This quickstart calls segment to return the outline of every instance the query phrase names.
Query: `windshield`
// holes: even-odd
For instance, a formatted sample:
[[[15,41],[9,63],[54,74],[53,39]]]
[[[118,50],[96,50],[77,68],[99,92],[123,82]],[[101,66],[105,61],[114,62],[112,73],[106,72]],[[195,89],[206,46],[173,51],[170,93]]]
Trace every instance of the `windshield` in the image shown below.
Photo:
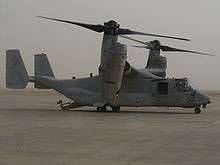
[[[195,85],[192,81],[188,80],[189,87],[193,89],[197,89],[195,86]]]
[[[192,88],[188,80],[186,79],[176,79],[176,86],[177,92],[186,92],[190,90],[190,88]]]

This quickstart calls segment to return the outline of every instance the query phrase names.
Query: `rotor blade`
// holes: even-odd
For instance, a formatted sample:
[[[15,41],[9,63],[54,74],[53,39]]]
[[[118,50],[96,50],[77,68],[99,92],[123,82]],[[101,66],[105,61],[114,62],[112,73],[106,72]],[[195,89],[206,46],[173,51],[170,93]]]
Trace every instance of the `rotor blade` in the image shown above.
[[[167,46],[165,46],[161,45],[160,48],[162,51],[168,51],[172,52],[170,51],[180,52],[184,52],[198,54],[211,56],[215,56],[212,54],[207,53],[192,51],[186,50],[174,48]],[[131,46],[133,47],[151,49],[151,43],[147,42],[145,42],[138,40],[125,36],[120,36],[120,37],[128,39],[142,44],[147,45],[142,47],[140,46]]]
[[[99,24],[95,25],[91,24],[87,24],[78,22],[74,22],[60,19],[53,18],[41,16],[37,16],[37,17],[50,20],[62,22],[76,25],[84,28],[89,29],[91,30],[99,33],[104,32],[105,28],[106,30],[105,26]]]
[[[148,49],[148,47],[146,46],[139,46],[131,45],[127,45],[129,46],[137,48],[143,48]]]
[[[137,42],[145,45],[149,45],[150,43],[149,42],[145,42],[135,39],[125,36],[119,36],[123,38],[124,38]]]
[[[212,54],[206,53],[194,51],[186,50],[182,49],[174,48],[167,46],[165,46],[161,45],[160,49],[163,51],[178,52],[184,52],[198,54],[202,55],[215,56]]]
[[[188,39],[182,38],[169,36],[161,35],[154,34],[146,33],[135,31],[134,31],[127,29],[122,29],[120,28],[118,32],[119,35],[142,35],[151,36],[158,37],[167,38],[180,40],[187,41],[191,41]]]

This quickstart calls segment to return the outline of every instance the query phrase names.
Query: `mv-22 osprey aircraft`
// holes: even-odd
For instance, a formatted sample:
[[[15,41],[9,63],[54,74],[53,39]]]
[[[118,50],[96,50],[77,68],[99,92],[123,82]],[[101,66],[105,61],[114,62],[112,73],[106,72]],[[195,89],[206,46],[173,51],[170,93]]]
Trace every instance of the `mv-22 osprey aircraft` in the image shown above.
[[[56,79],[50,65],[46,55],[44,54],[39,54],[35,55],[35,67],[34,76],[29,77],[20,54],[18,50],[6,50],[6,88],[21,89],[26,88],[28,82],[33,82],[35,87],[41,89],[52,89],[62,94],[73,101],[64,104],[61,100],[57,102],[63,110],[76,108],[86,106],[90,106],[97,107],[97,111],[105,112],[108,105],[113,111],[118,112],[121,107],[173,107],[194,108],[196,114],[201,112],[201,107],[205,108],[211,102],[208,96],[200,91],[192,87],[186,78],[180,79],[170,78],[166,78],[166,61],[165,57],[160,56],[160,50],[165,51],[184,51],[182,50],[161,45],[157,40],[149,43],[136,40],[131,38],[127,38],[143,44],[145,44],[144,48],[150,49],[149,59],[145,68],[141,69],[137,69],[130,65],[126,59],[127,57],[127,46],[118,42],[118,37],[128,35],[142,35],[160,37],[189,41],[188,39],[146,33],[120,28],[120,26],[117,22],[112,20],[104,23],[104,25],[96,24],[98,25],[81,23],[46,17],[38,16],[40,18],[67,23],[79,26],[99,33],[104,32],[101,51],[101,58],[99,68],[99,74],[96,76],[91,76],[86,78],[74,79],[68,79],[62,80]],[[193,53],[200,53],[198,52],[186,51]]]

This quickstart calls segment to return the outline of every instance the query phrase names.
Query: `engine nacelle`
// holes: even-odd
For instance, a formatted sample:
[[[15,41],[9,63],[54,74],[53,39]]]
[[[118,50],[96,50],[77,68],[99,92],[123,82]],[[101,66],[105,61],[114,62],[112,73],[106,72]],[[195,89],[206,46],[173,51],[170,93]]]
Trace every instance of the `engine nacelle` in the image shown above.
[[[120,89],[126,62],[127,54],[127,49],[126,45],[118,43],[113,43],[111,47],[108,51],[108,60],[106,60],[106,63],[99,67],[99,74],[103,81],[103,97],[108,100],[108,101],[111,105],[117,98],[118,93]]]
[[[131,71],[132,67],[131,66],[128,62],[126,62],[124,70],[124,75],[128,75]]]

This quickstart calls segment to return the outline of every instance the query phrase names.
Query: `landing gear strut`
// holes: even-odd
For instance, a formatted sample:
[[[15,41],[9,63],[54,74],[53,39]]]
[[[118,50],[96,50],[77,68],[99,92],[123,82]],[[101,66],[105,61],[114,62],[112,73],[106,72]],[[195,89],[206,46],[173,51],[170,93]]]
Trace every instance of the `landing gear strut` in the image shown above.
[[[120,110],[120,106],[111,106],[113,112],[119,112]]]
[[[106,106],[102,106],[104,107],[97,107],[97,111],[100,112],[106,112],[107,110]],[[120,110],[120,106],[111,106],[113,112],[119,112]]]
[[[62,100],[60,100],[56,103],[60,106],[61,110],[66,110],[70,109],[69,105],[71,105],[71,102],[65,102],[64,104]]]
[[[106,112],[107,111],[106,106],[102,106],[104,107],[97,107],[97,111],[100,112]]]
[[[201,113],[201,111],[200,107],[196,107],[194,110],[195,113]]]
[[[75,108],[82,107],[82,105],[80,104],[78,104],[74,102],[69,101],[65,102],[64,102],[61,100],[60,99],[57,103],[60,107],[62,110],[69,110]]]

